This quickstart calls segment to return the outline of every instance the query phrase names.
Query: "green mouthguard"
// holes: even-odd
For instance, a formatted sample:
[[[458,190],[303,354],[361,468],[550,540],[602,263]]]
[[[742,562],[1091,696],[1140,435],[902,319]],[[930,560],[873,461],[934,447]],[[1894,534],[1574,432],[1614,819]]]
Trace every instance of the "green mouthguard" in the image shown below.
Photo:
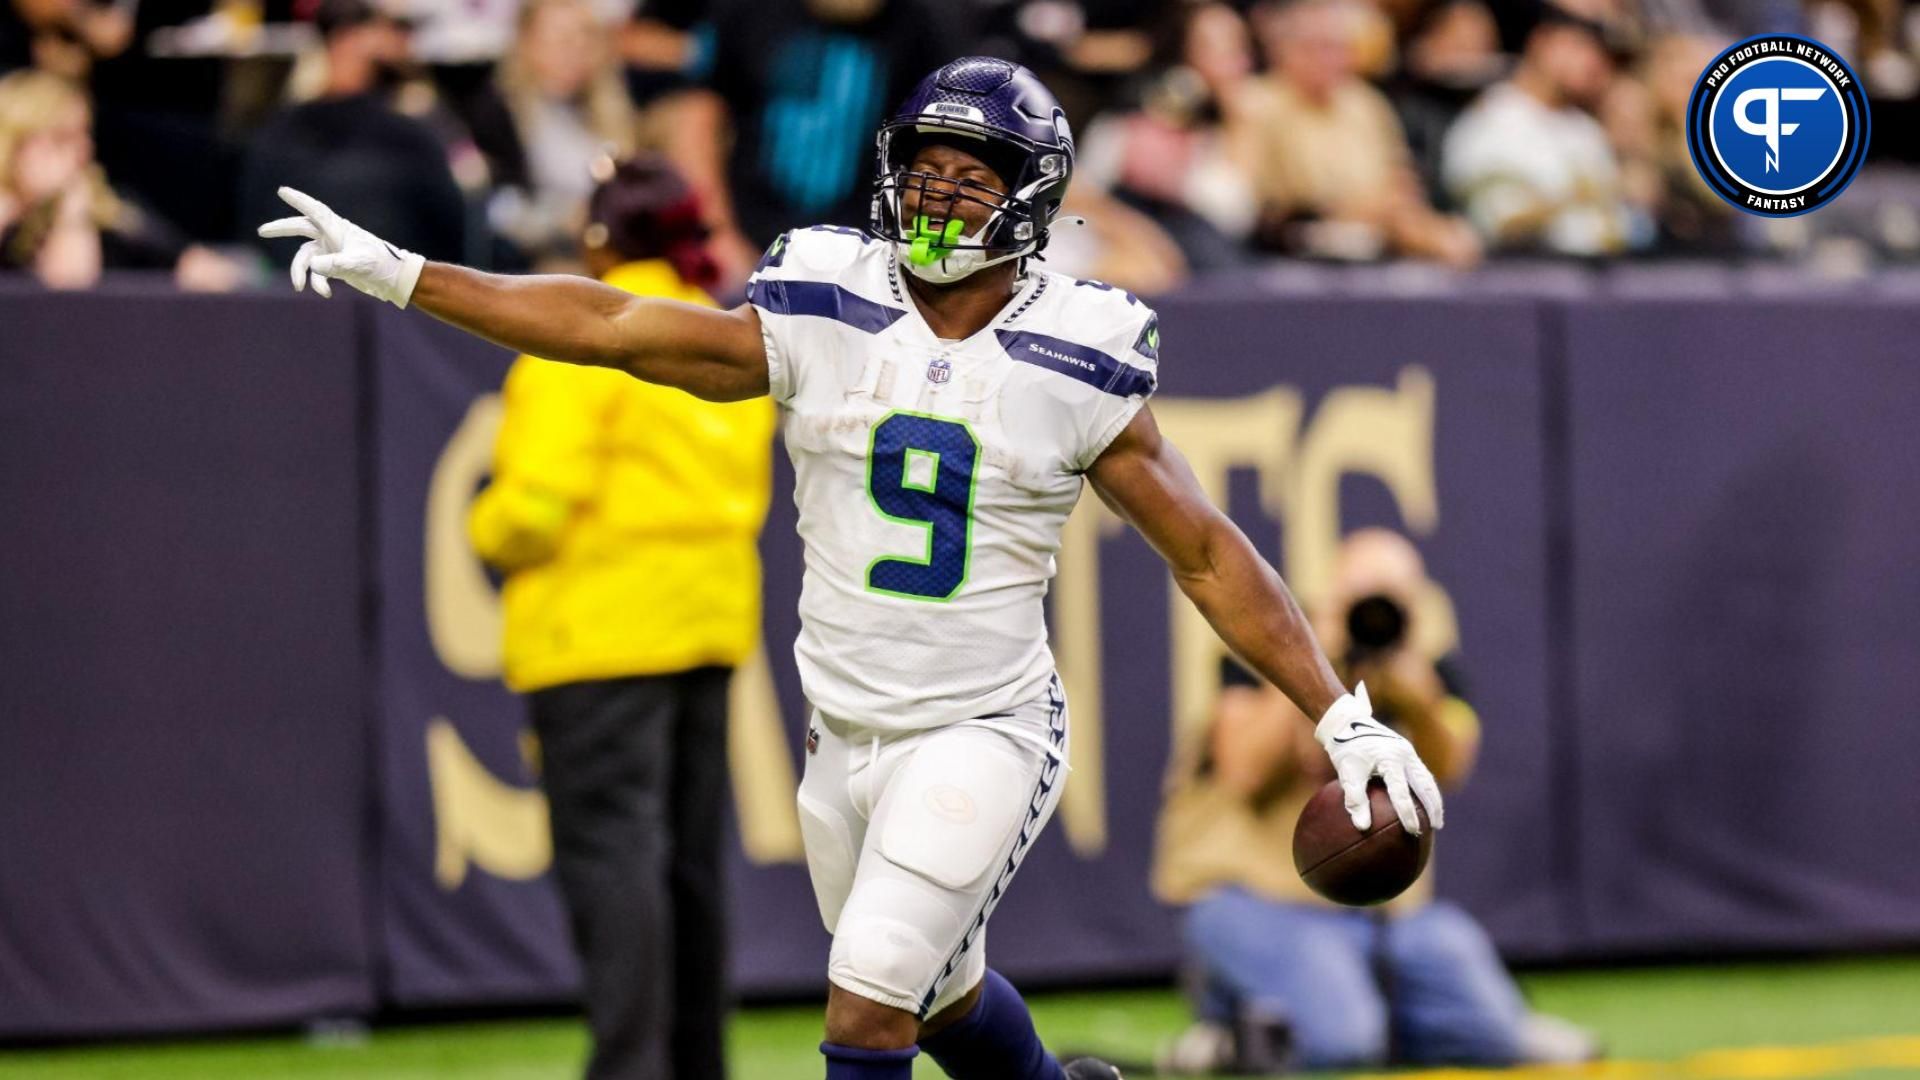
[[[926,266],[943,259],[955,249],[951,245],[960,237],[964,223],[958,218],[949,219],[942,229],[936,230],[930,227],[930,219],[923,214],[914,218],[909,257],[915,265]]]

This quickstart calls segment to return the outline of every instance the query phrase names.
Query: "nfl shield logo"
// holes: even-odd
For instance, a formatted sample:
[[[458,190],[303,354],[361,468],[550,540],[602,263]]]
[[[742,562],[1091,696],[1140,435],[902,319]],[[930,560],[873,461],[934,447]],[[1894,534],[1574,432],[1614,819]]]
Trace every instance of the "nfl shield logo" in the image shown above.
[[[926,375],[929,381],[935,384],[945,384],[951,379],[952,368],[950,362],[945,359],[935,359],[929,362]]]

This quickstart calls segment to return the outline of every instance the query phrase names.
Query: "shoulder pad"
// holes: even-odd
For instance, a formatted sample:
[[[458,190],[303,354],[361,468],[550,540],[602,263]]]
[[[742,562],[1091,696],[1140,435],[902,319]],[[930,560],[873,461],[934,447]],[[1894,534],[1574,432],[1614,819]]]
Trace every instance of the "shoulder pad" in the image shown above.
[[[1157,383],[1158,330],[1156,313],[1130,294],[1102,283],[1051,275],[1044,281],[1045,293],[1025,312],[1017,315],[996,333],[1012,358],[1046,368],[1107,393],[1128,396],[1152,392]]]
[[[1129,291],[1092,279],[1073,279],[1058,275],[1052,283],[1062,294],[1057,298],[1058,325],[1063,335],[1137,363],[1158,361],[1159,337],[1157,313]]]
[[[835,226],[816,226],[791,230],[776,238],[761,261],[755,272],[778,277],[822,278],[841,273],[870,253],[878,250],[876,242],[858,230]]]

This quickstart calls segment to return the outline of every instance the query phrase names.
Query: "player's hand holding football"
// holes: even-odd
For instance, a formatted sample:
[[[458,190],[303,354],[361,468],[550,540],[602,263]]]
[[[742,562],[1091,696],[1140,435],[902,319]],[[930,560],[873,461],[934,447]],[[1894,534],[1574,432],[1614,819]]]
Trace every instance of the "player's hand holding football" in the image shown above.
[[[425,263],[424,257],[400,249],[347,220],[316,199],[290,187],[280,187],[277,194],[300,214],[266,223],[257,230],[261,238],[304,237],[309,241],[301,247],[291,263],[291,279],[296,290],[302,290],[310,280],[315,292],[324,297],[331,297],[330,279],[339,280],[364,293],[405,309]]]
[[[1365,832],[1371,827],[1371,807],[1366,788],[1371,777],[1381,776],[1404,830],[1416,835],[1422,830],[1417,806],[1423,806],[1434,828],[1443,827],[1444,817],[1441,795],[1433,776],[1407,739],[1373,718],[1365,683],[1357,685],[1354,692],[1338,699],[1317,724],[1314,735],[1331,759],[1343,792],[1344,804],[1356,829]]]

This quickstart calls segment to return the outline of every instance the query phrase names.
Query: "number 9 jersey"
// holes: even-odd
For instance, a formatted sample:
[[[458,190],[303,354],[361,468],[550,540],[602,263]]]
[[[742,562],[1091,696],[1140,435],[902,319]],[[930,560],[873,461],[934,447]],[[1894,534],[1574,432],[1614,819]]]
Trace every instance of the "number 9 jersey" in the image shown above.
[[[1066,519],[1078,500],[1085,472],[1141,408],[1156,386],[1158,330],[1154,313],[1125,291],[1028,267],[1009,302],[984,329],[961,341],[938,339],[909,298],[891,247],[850,228],[819,227],[791,231],[776,240],[749,281],[748,296],[762,323],[772,396],[780,406],[806,560],[795,655],[807,698],[828,718],[889,730],[923,729],[1000,713],[1044,694],[1054,666],[1047,640],[1043,601]]]

